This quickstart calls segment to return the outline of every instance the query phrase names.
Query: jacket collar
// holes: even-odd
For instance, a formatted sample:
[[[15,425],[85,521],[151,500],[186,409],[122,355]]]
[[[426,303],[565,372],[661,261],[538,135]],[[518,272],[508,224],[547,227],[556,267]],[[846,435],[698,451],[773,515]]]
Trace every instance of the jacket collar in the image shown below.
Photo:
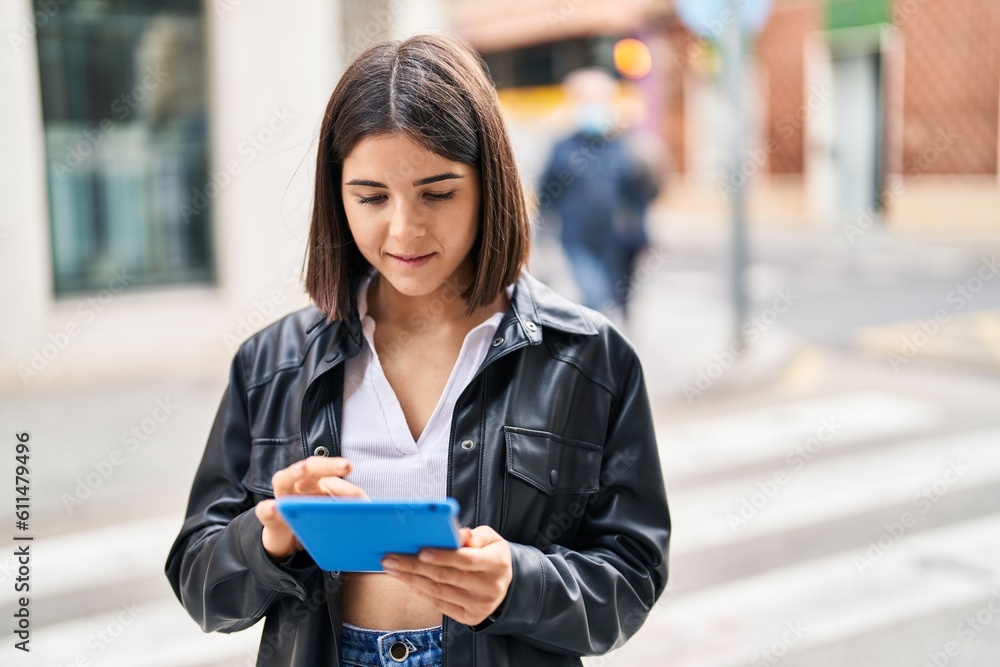
[[[510,304],[498,327],[498,338],[504,338],[503,342],[494,344],[494,348],[506,349],[524,344],[538,345],[543,341],[543,329],[550,328],[572,334],[589,336],[598,334],[596,327],[585,315],[582,307],[557,293],[523,269],[516,283]],[[314,377],[330,366],[335,365],[357,354],[362,346],[362,333],[359,315],[355,306],[347,319],[334,321],[324,326],[325,314],[319,313],[307,329],[307,333],[318,338],[315,343],[326,347],[322,365],[313,372]],[[491,353],[503,351],[491,349]]]
[[[516,319],[519,331],[531,344],[541,344],[543,328],[548,327],[572,334],[587,335],[596,335],[598,332],[593,323],[585,317],[582,307],[555,292],[549,287],[525,271],[523,269],[516,285],[510,307],[501,322],[500,327]]]

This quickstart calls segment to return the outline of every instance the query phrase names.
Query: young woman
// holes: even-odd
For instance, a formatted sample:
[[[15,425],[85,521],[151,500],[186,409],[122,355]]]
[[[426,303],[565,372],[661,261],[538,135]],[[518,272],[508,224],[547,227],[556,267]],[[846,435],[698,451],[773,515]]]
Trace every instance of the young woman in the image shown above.
[[[559,296],[525,272],[530,232],[518,174],[492,83],[479,56],[456,41],[422,35],[369,48],[346,70],[329,101],[321,131],[305,285],[315,305],[287,316],[244,342],[233,360],[227,388],[194,481],[185,523],[167,559],[166,574],[183,605],[206,631],[236,632],[266,618],[257,665],[581,665],[579,656],[603,653],[619,646],[639,628],[666,584],[670,522],[643,374],[632,346],[604,317]],[[289,494],[400,498],[454,498],[460,503],[463,548],[384,560],[386,574],[324,573],[300,546],[276,510],[274,498]]]

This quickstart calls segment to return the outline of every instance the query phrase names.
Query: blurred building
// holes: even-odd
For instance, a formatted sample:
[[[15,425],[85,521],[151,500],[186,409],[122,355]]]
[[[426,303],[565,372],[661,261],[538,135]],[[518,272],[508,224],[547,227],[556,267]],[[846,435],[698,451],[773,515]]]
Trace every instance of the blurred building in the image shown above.
[[[745,118],[749,146],[738,174],[730,174],[730,118],[717,40],[731,21],[722,10],[698,36],[680,19],[676,0],[588,0],[525,0],[496,5],[468,0],[452,0],[457,30],[485,53],[515,121],[526,120],[520,132],[532,138],[530,116],[544,116],[560,103],[556,85],[570,69],[586,64],[614,66],[613,49],[619,38],[634,37],[646,44],[652,56],[652,72],[622,87],[625,95],[638,91],[646,117],[642,127],[657,134],[665,146],[666,204],[679,213],[716,215],[724,209],[735,178],[752,181],[749,198],[753,218],[787,223],[869,228],[873,226],[953,232],[1000,230],[1000,172],[997,167],[1000,120],[1000,4],[987,0],[774,0],[767,23],[751,45],[745,64]]]
[[[448,18],[433,0],[305,0],[294,5],[228,0],[15,0],[0,3],[0,31],[6,38],[0,68],[4,102],[0,107],[0,179],[4,203],[0,231],[0,280],[4,284],[0,336],[0,390],[33,389],[72,384],[87,386],[149,376],[223,378],[236,347],[254,330],[307,303],[300,278],[312,201],[317,137],[325,105],[343,67],[370,42],[443,25]]]
[[[459,32],[483,53],[499,86],[527,180],[532,179],[554,138],[569,126],[558,83],[577,66],[602,65],[621,72],[620,109],[623,125],[653,138],[667,183],[664,203],[678,213],[717,219],[726,209],[729,123],[714,31],[725,29],[724,14],[700,39],[679,19],[674,0],[514,0],[499,4],[468,0],[303,0],[294,7],[241,0],[16,0],[0,3],[0,29],[8,46],[0,66],[5,102],[0,108],[0,181],[4,204],[0,228],[0,301],[5,323],[0,330],[0,390],[94,383],[148,375],[221,377],[237,345],[252,332],[306,302],[300,278],[312,198],[316,139],[326,101],[344,65],[370,42],[422,30]],[[996,231],[1000,222],[1000,177],[997,170],[1000,93],[1000,5],[993,0],[776,0],[746,63],[748,107],[744,115],[750,146],[744,161],[753,219],[818,225]]]

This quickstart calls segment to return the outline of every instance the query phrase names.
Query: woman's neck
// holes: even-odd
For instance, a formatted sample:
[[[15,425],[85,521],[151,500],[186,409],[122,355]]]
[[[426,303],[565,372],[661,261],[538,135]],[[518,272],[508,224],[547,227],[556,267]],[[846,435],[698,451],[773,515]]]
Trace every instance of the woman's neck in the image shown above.
[[[466,302],[461,295],[468,283],[451,277],[435,291],[422,296],[411,296],[400,293],[376,271],[368,287],[367,300],[367,311],[377,324],[398,328],[416,333],[447,328],[471,329],[499,310],[505,311],[509,305],[506,290],[502,290],[493,302],[470,315],[466,314]]]

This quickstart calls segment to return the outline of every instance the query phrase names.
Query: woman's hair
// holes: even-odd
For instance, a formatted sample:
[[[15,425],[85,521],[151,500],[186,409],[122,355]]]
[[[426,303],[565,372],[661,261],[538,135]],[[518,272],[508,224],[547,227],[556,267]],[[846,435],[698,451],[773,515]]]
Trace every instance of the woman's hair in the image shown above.
[[[422,34],[405,40],[374,45],[361,54],[347,69],[330,96],[321,130],[317,160],[315,192],[307,254],[305,288],[318,307],[327,314],[327,322],[348,317],[357,283],[370,266],[356,246],[346,219],[341,187],[343,161],[363,138],[402,131],[419,144],[449,160],[477,168],[481,186],[479,231],[470,253],[474,279],[462,293],[469,314],[491,303],[505,286],[515,281],[529,254],[531,234],[521,185],[512,150],[500,112],[495,87],[480,56],[457,40]]]

